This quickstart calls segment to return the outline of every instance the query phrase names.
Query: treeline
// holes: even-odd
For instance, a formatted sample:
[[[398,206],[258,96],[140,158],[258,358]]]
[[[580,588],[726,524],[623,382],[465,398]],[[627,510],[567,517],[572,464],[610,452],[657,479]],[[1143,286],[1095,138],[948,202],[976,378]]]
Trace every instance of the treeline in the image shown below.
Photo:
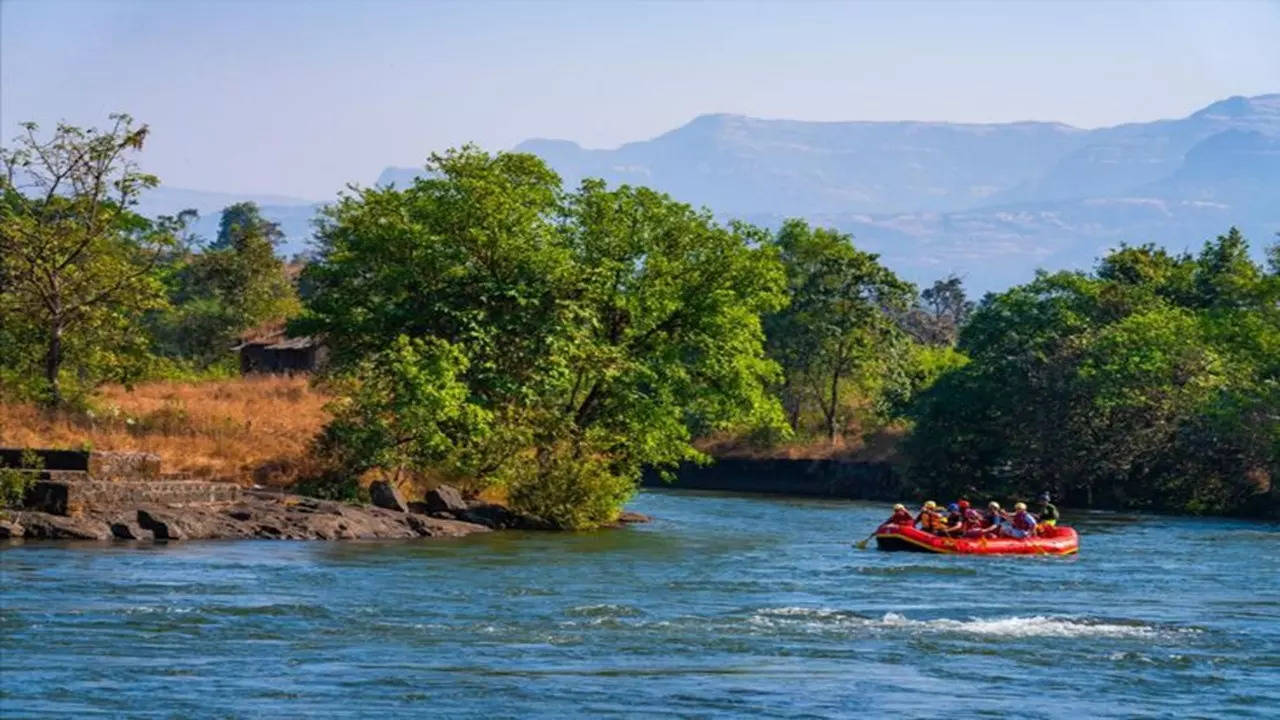
[[[331,352],[325,379],[333,418],[313,444],[324,471],[307,483],[308,491],[346,498],[369,473],[501,489],[516,507],[565,527],[592,527],[613,519],[647,467],[667,472],[682,462],[707,460],[699,442],[725,436],[767,451],[787,444],[851,445],[884,428],[907,434],[904,467],[923,493],[1065,493],[1070,502],[1205,512],[1246,512],[1268,502],[1280,452],[1280,316],[1276,249],[1269,269],[1251,262],[1243,239],[1233,231],[1194,256],[1172,255],[1153,247],[1123,248],[1104,259],[1094,273],[1049,274],[973,305],[958,278],[944,278],[920,293],[839,232],[788,220],[777,232],[713,217],[654,191],[590,180],[570,189],[537,157],[464,148],[431,157],[425,175],[406,188],[353,189],[343,194],[317,218],[316,251],[305,268],[288,267],[274,255],[280,232],[247,204],[224,210],[218,237],[209,242],[185,236],[190,217],[143,219],[131,210],[139,192],[157,183],[132,164],[146,133],[122,118],[106,133],[61,126],[47,142],[32,128],[4,155],[5,175],[0,215],[0,393],[60,405],[77,402],[101,383],[231,372],[230,347],[244,330],[289,317],[290,332],[323,337]]]
[[[196,213],[189,210],[175,217],[145,218],[133,210],[141,193],[158,184],[156,177],[141,172],[133,160],[147,136],[147,127],[135,127],[128,116],[114,116],[112,128],[103,131],[59,125],[49,139],[39,138],[37,126],[29,123],[15,143],[0,154],[3,177],[0,189],[0,389],[7,397],[40,401],[53,406],[82,405],[103,382],[132,383],[146,378],[223,376],[235,371],[233,347],[241,333],[262,323],[283,322],[301,307],[286,266],[274,253],[281,236],[277,226],[262,218],[252,203],[234,205],[223,211],[217,237],[207,241],[186,232]]]
[[[987,494],[1027,496],[1048,488],[1075,505],[1156,509],[1174,512],[1263,514],[1278,508],[1275,480],[1280,477],[1280,246],[1270,247],[1268,267],[1252,262],[1245,239],[1233,229],[1206,244],[1198,254],[1173,254],[1152,245],[1121,248],[1102,258],[1093,272],[1040,273],[1033,282],[986,297],[960,333],[959,349],[970,362],[943,375],[915,402],[911,414],[916,426],[905,448],[915,479],[947,497],[979,487]]]

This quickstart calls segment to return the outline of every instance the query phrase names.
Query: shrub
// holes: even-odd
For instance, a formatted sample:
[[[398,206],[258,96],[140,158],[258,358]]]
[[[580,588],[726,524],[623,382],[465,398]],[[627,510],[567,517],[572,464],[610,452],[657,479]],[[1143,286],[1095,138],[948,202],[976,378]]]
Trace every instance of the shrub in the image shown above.
[[[524,465],[530,471],[511,479],[508,489],[508,499],[515,510],[540,518],[560,529],[575,530],[596,528],[616,520],[623,506],[635,494],[636,478],[616,472],[605,457],[597,455],[583,456],[562,444],[550,450],[540,451],[538,461]]]
[[[9,468],[0,466],[0,508],[9,508],[21,505],[28,489],[35,481],[37,473],[31,471],[42,468],[43,464],[39,456],[33,451],[28,449],[23,451],[20,463],[18,468]]]

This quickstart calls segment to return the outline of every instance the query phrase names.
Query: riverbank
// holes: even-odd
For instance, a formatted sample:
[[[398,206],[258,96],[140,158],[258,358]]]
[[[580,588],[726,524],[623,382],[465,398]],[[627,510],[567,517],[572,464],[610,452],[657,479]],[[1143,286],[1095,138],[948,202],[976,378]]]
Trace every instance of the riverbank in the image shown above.
[[[0,515],[0,538],[158,541],[208,539],[351,540],[429,538],[453,538],[505,529],[537,529],[536,521],[519,516],[503,506],[476,501],[452,510],[433,510],[414,502],[411,510],[405,512],[378,507],[365,506],[268,491],[243,491],[235,502],[177,506],[148,503],[123,503],[116,507],[87,509],[73,516],[29,510],[14,510]],[[635,513],[622,513],[618,525],[647,522],[649,518]]]
[[[314,540],[458,537],[492,530],[483,524],[421,514],[348,504],[274,492],[244,491],[236,502],[185,506],[149,504],[131,504],[105,509],[89,509],[73,517],[28,510],[11,511],[0,523],[0,537],[37,539],[138,540],[234,539],[239,538]]]
[[[771,495],[893,502],[921,502],[929,497],[927,491],[908,481],[895,463],[824,458],[747,457],[719,457],[708,465],[684,464],[679,467],[670,483],[651,471],[643,479],[644,487],[755,493]],[[1182,516],[1193,515],[1157,507],[1138,506],[1098,493],[1092,506],[1071,495],[1054,500],[1062,509],[1089,510],[1135,511]],[[1273,520],[1280,519],[1280,490],[1273,486],[1267,491],[1240,505],[1241,511],[1221,516]],[[968,496],[985,502],[987,496],[979,491],[971,491]]]

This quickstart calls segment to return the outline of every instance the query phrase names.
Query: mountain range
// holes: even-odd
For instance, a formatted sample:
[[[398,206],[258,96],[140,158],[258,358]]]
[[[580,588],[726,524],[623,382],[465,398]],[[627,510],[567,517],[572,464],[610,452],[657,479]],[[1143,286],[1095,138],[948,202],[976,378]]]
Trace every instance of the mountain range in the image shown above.
[[[857,245],[880,253],[888,265],[915,282],[926,282],[956,272],[976,291],[995,290],[1030,278],[1035,268],[1087,267],[1102,253],[1120,243],[1156,242],[1175,250],[1192,249],[1235,224],[1261,249],[1280,229],[1280,94],[1225,99],[1182,118],[1093,129],[1043,122],[968,124],[937,122],[816,122],[764,119],[724,114],[705,115],[655,138],[610,149],[588,149],[568,140],[530,139],[514,149],[542,156],[571,186],[586,177],[653,187],[726,218],[734,217],[772,226],[793,215],[853,233]],[[269,217],[286,220],[291,249],[309,230],[302,206],[263,203]],[[390,166],[376,182],[403,186],[422,170]]]

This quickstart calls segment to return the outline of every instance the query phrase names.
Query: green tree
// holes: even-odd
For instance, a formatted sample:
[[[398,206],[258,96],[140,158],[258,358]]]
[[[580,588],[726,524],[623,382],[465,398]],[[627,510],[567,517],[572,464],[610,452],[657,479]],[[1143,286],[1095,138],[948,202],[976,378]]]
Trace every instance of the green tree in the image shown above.
[[[231,358],[230,349],[239,335],[255,327],[286,320],[300,311],[300,304],[284,263],[274,252],[281,236],[277,225],[262,218],[256,204],[240,203],[223,209],[218,239],[202,251],[187,251],[176,255],[165,265],[171,308],[152,317],[152,329],[160,353],[192,362],[200,369]]]
[[[901,324],[904,330],[918,342],[935,346],[951,346],[955,344],[960,329],[967,321],[974,309],[974,303],[968,299],[961,279],[954,274],[946,278],[935,281],[931,286],[921,291],[920,296],[914,307],[907,311]]]
[[[975,489],[1026,495],[1046,488],[1067,493],[1068,501],[1201,512],[1224,512],[1259,506],[1257,498],[1275,497],[1270,480],[1280,472],[1280,419],[1275,412],[1280,369],[1280,294],[1271,275],[1249,259],[1247,242],[1234,230],[1208,243],[1198,255],[1173,255],[1153,246],[1122,247],[1101,260],[1095,273],[1040,274],[1033,282],[986,298],[963,330],[959,347],[973,362],[945,373],[921,396],[912,411],[916,424],[906,448],[915,476],[928,487],[957,492]]]
[[[521,153],[488,154],[470,147],[431,157],[428,176],[403,190],[374,188],[356,191],[328,209],[320,227],[320,256],[304,271],[311,291],[296,331],[324,334],[332,346],[334,370],[360,378],[375,372],[361,363],[401,341],[443,342],[462,353],[455,378],[466,387],[468,401],[487,417],[488,432],[459,436],[449,467],[465,467],[478,484],[502,483],[517,506],[564,527],[587,527],[610,521],[633,491],[643,466],[670,468],[680,461],[701,458],[690,442],[699,431],[738,425],[781,424],[777,404],[765,390],[777,369],[763,354],[759,315],[783,304],[782,272],[761,231],[744,225],[720,226],[709,215],[642,188],[609,189],[595,180],[568,194],[542,160]],[[442,464],[419,457],[417,470]]]
[[[107,378],[128,379],[146,355],[146,342],[137,331],[137,319],[144,312],[164,305],[163,290],[153,271],[164,250],[173,244],[172,227],[146,221],[131,210],[140,192],[158,183],[155,177],[140,172],[133,158],[147,138],[147,126],[135,127],[128,115],[113,115],[109,130],[86,129],[60,123],[50,138],[40,139],[37,125],[28,122],[12,147],[0,151],[0,277],[4,278],[0,302],[0,326],[19,325],[18,335],[40,346],[42,384],[38,392],[48,403],[61,404],[65,398],[65,366],[72,364],[79,387],[90,386]]]
[[[788,220],[778,232],[775,243],[787,273],[791,304],[768,319],[770,351],[786,372],[783,391],[794,427],[803,402],[812,402],[822,413],[825,434],[832,443],[838,440],[848,420],[843,402],[845,386],[862,375],[884,373],[883,361],[899,362],[904,338],[894,319],[904,313],[914,297],[914,288],[879,263],[878,256],[855,249],[848,235],[825,229],[813,229],[801,220]]]

